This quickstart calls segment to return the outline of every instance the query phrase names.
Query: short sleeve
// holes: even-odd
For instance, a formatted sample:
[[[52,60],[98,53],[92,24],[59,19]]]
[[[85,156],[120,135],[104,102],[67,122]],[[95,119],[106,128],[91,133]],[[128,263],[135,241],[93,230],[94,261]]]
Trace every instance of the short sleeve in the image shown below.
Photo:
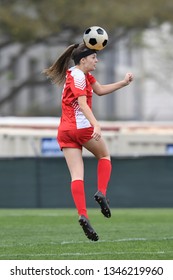
[[[71,74],[72,78],[71,86],[70,86],[73,93],[75,97],[81,96],[83,95],[87,95],[86,84],[86,77],[84,73],[80,70],[79,69],[75,69]]]

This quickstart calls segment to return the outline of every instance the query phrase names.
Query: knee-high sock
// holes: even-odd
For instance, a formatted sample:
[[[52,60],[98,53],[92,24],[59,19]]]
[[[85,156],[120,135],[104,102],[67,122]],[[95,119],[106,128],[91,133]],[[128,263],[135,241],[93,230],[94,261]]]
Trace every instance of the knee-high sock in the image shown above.
[[[73,199],[78,212],[79,216],[83,215],[88,218],[86,207],[85,191],[84,188],[84,181],[82,180],[75,180],[71,182],[71,190]]]
[[[106,197],[107,186],[108,188],[108,181],[109,183],[112,168],[111,161],[107,159],[99,159],[97,169],[97,174],[98,186],[98,190],[101,191]]]

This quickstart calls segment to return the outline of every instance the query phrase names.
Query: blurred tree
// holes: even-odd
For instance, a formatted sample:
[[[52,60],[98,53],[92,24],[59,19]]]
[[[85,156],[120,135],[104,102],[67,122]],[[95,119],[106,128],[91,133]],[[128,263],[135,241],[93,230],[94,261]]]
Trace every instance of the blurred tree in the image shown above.
[[[104,0],[72,0],[36,0],[0,0],[0,30],[1,42],[5,43],[10,43],[11,41],[30,42],[34,40],[44,40],[48,37],[65,31],[66,30],[70,31],[68,37],[66,38],[68,41],[73,40],[76,35],[82,33],[88,26],[99,25],[106,29],[110,33],[114,34],[117,29],[121,28],[121,30],[128,29],[145,28],[150,26],[152,24],[159,24],[166,21],[172,22],[173,4],[172,0],[147,0],[143,1],[135,0],[127,1],[129,0],[109,0],[105,2]]]
[[[94,25],[98,25],[101,26],[107,30],[109,35],[109,44],[107,48],[111,48],[112,44],[111,43],[126,35],[130,30],[141,30],[154,25],[158,25],[164,22],[173,22],[173,0],[147,0],[143,1],[135,0],[106,0],[50,0],[0,0],[0,49],[1,49],[15,42],[20,42],[22,45],[18,57],[27,50],[31,45],[43,42],[47,42],[50,38],[54,37],[66,44],[74,43],[87,27]],[[8,94],[9,95],[0,99],[0,106],[11,99],[19,92],[17,88]],[[5,65],[5,69],[0,68],[0,74],[12,67],[13,61],[10,61],[9,65]],[[19,90],[23,84],[24,86],[30,81],[27,80],[18,85]]]

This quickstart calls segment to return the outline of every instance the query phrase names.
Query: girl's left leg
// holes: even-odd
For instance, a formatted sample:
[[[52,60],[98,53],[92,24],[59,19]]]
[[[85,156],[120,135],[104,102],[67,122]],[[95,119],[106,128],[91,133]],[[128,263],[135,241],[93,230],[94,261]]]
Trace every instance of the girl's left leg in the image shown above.
[[[111,174],[112,168],[110,157],[109,153],[104,140],[102,138],[98,141],[97,141],[93,139],[89,140],[88,142],[84,144],[84,147],[92,153],[93,153],[98,160],[97,171],[98,190],[105,196],[106,196],[107,189]]]
[[[98,190],[94,196],[95,199],[98,203],[100,205],[102,214],[106,217],[109,218],[111,217],[111,212],[109,206],[108,199],[107,201],[106,194],[108,185],[110,178],[112,167],[111,163],[110,156],[105,143],[103,139],[101,137],[98,142],[94,139],[89,140],[89,141],[84,144],[84,147],[94,154],[95,156],[98,160],[97,172],[97,176],[98,186],[97,185]]]

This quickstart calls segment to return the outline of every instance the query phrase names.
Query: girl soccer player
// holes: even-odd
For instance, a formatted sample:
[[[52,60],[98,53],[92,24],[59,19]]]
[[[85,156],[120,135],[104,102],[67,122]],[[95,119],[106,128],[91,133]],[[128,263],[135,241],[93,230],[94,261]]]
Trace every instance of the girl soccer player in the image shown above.
[[[102,214],[109,219],[112,216],[106,196],[106,192],[112,169],[110,155],[104,140],[101,135],[101,129],[99,124],[92,111],[92,98],[93,92],[99,96],[106,95],[124,87],[131,83],[133,79],[132,73],[127,73],[122,81],[104,85],[99,83],[90,72],[95,70],[98,61],[96,51],[89,49],[83,44],[74,44],[68,47],[60,57],[55,62],[51,67],[42,71],[55,83],[60,84],[64,83],[64,86],[62,96],[62,113],[60,123],[58,129],[58,133],[57,140],[64,154],[69,171],[71,175],[71,190],[73,199],[79,215],[79,222],[85,234],[90,240],[97,241],[99,238],[97,234],[91,225],[89,220],[86,206],[86,202],[84,186],[84,167],[82,153],[82,147],[84,147],[94,155],[98,159],[97,176],[98,181],[97,190],[94,198],[100,206]],[[70,68],[71,58],[74,62],[74,66]]]

